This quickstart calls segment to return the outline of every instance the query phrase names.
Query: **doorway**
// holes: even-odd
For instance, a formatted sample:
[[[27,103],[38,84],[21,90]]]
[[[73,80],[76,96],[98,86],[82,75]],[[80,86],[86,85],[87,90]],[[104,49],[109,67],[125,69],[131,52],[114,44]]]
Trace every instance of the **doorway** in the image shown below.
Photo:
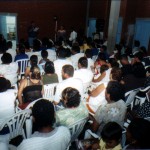
[[[88,30],[87,37],[92,37],[93,39],[94,33],[96,33],[96,20],[98,19],[94,18],[89,18]]]
[[[0,33],[3,34],[3,35],[7,42],[8,41],[12,41],[13,45],[13,49],[16,49],[17,37],[17,14],[4,13],[0,13]]]
[[[117,29],[116,40],[116,44],[119,44],[121,39],[122,29],[122,25],[123,21],[122,17],[119,17],[118,22]]]
[[[150,37],[150,19],[136,19],[135,29],[135,33],[134,40],[139,40],[140,42],[140,46],[142,46],[146,47],[147,51],[148,49],[148,48]]]

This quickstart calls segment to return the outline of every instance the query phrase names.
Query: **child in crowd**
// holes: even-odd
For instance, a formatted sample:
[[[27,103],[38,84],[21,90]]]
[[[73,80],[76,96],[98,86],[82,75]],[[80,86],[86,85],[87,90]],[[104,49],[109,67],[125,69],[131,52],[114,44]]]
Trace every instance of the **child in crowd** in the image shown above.
[[[121,144],[122,130],[121,126],[115,122],[108,122],[103,128],[102,132],[101,133],[101,137],[100,141],[95,139],[93,140],[89,140],[88,142],[84,142],[89,144],[86,146],[85,144],[84,149],[85,150],[122,150]]]

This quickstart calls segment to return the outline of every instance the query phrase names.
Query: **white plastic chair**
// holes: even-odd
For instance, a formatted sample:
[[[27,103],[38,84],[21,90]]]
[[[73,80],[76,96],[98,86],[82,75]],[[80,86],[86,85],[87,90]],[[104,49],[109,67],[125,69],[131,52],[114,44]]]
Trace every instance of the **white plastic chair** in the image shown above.
[[[19,67],[19,71],[18,78],[21,79],[22,77],[23,75],[24,77],[26,67],[28,66],[29,60],[30,59],[23,59],[16,61],[17,62]]]
[[[126,93],[125,94],[126,100],[126,104],[127,106],[131,105],[131,110],[133,108],[133,104],[132,103],[134,100],[134,98],[139,91],[139,87],[138,89],[133,90]]]
[[[25,123],[26,126],[26,137],[29,138],[31,137],[32,131],[32,114],[31,117],[30,115],[28,119],[27,117],[26,124]],[[35,100],[28,105],[25,109],[29,109],[33,107],[34,104],[38,101],[42,99],[43,98],[38,98],[40,99]]]
[[[88,118],[83,118],[85,119],[82,119],[72,125],[68,127],[70,131],[71,135],[71,140],[67,148],[67,150],[69,150],[69,146],[70,147],[72,142],[77,141],[79,140],[77,139],[79,135],[83,129],[86,122],[87,122]]]
[[[9,142],[12,139],[18,136],[19,135],[23,135],[23,138],[26,138],[25,133],[23,127],[27,118],[29,118],[31,113],[31,110],[27,109],[28,110],[24,110],[17,112],[19,113],[16,113],[10,117],[6,119],[1,123],[0,128],[0,132],[4,127],[8,127],[9,131],[9,134],[4,135],[0,135],[0,140]]]
[[[71,142],[75,141],[76,140],[83,129],[86,122],[87,122],[88,118],[83,118],[85,119],[82,119],[70,126],[69,125],[69,129],[71,134]]]
[[[47,100],[53,101],[54,100],[55,90],[56,92],[56,87],[58,83],[52,83],[54,84],[50,84],[44,85],[44,91],[43,98],[45,99],[49,99]]]

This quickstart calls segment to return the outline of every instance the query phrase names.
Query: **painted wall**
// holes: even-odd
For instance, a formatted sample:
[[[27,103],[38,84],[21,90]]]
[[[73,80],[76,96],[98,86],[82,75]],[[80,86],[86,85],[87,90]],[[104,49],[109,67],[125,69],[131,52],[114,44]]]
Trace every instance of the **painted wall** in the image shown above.
[[[86,10],[87,0],[1,0],[0,3],[0,12],[2,13],[6,12],[7,13],[17,13],[18,15],[18,22],[17,20],[18,28],[18,34],[19,38],[27,37],[27,28],[32,20],[36,22],[36,23],[40,28],[40,32],[39,37],[48,36],[54,39],[55,20],[54,22],[53,18],[55,15],[59,17],[58,24],[59,27],[62,23],[63,24],[68,32],[69,34],[70,27],[73,26],[77,28],[77,30],[82,29],[83,29],[84,32],[86,21]],[[122,0],[121,4],[120,13],[120,17],[123,17],[123,28],[122,37],[124,37],[127,31],[127,28],[128,24],[136,23],[135,22],[136,18],[150,18],[150,12],[149,14],[150,6],[150,0]],[[105,34],[107,35],[108,24],[110,4],[111,0],[90,0],[90,2],[89,17],[93,18],[104,19],[106,20],[105,25]]]

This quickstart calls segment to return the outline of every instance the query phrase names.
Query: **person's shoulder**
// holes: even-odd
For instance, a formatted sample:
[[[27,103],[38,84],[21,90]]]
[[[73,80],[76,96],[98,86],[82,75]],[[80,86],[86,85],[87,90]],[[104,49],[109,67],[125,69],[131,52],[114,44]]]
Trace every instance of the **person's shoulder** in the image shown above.
[[[56,127],[58,128],[57,131],[57,132],[62,133],[63,133],[63,136],[65,134],[69,136],[70,136],[70,132],[68,128],[64,126],[58,126],[60,127]]]

